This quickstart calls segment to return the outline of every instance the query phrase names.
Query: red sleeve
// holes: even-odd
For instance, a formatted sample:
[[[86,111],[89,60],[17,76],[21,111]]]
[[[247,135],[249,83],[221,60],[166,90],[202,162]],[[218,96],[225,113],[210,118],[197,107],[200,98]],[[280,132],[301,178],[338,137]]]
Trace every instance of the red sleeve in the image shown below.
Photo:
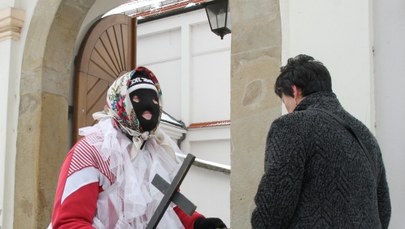
[[[97,200],[100,189],[98,181],[92,182],[98,178],[92,173],[86,173],[86,170],[81,170],[81,172],[69,174],[69,169],[71,165],[73,152],[70,152],[62,166],[56,191],[53,213],[52,214],[52,229],[93,229],[92,225],[94,216],[95,216],[97,204]],[[86,182],[83,182],[83,177],[87,179]]]
[[[174,210],[178,216],[180,220],[185,228],[186,229],[193,229],[194,227],[194,222],[199,218],[204,217],[204,216],[196,211],[190,216],[188,215],[178,207],[174,207]]]

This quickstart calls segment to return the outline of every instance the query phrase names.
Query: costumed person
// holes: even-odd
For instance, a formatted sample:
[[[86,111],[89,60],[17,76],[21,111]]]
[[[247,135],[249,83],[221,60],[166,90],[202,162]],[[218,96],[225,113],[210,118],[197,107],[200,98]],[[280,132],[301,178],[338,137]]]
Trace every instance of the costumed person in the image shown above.
[[[78,133],[83,136],[70,150],[61,168],[56,193],[52,217],[51,228],[57,229],[86,228],[109,229],[142,229],[146,227],[162,198],[163,194],[151,184],[153,177],[158,174],[167,181],[172,181],[180,166],[176,153],[182,153],[175,142],[158,127],[162,111],[161,90],[156,76],[148,69],[144,67],[137,67],[136,69],[123,75],[116,80],[107,91],[107,104],[102,112],[98,112],[92,115],[98,122],[93,126],[81,128]],[[190,217],[178,207],[171,204],[163,216],[157,228],[164,229],[175,229],[179,228],[194,229],[206,229],[226,227],[220,218],[206,218],[201,214],[195,211]]]
[[[255,199],[256,207],[252,213],[251,224],[253,229],[299,229],[329,228],[360,229],[384,229],[388,228],[391,212],[389,192],[382,155],[376,139],[366,126],[346,111],[342,106],[332,90],[330,73],[322,63],[307,55],[300,55],[289,59],[287,65],[283,66],[275,84],[275,92],[282,100],[288,112],[274,121],[271,126],[267,138],[265,152],[264,173],[259,184]]]

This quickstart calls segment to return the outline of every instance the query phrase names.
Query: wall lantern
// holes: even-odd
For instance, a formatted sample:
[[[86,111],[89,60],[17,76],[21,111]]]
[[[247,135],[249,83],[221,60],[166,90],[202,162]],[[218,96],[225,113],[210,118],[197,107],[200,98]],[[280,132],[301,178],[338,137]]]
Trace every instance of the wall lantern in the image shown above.
[[[220,36],[222,40],[225,34],[231,33],[231,20],[229,8],[229,4],[228,0],[212,0],[214,1],[207,2],[205,6],[205,8],[208,19],[211,29],[211,31],[219,36]]]

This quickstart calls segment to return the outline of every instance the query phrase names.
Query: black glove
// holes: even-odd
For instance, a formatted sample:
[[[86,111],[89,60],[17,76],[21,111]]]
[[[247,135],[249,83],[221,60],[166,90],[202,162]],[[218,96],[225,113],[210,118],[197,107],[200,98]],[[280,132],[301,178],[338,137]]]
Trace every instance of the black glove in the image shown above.
[[[194,224],[194,229],[212,229],[223,228],[227,228],[226,226],[221,219],[217,218],[207,218],[201,217],[196,220]]]

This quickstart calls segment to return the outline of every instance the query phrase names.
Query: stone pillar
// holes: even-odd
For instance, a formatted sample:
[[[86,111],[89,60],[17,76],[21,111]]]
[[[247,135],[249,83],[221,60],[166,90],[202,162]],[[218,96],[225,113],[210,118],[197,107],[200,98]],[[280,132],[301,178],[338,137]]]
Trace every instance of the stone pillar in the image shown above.
[[[0,41],[7,40],[18,40],[20,36],[21,30],[24,23],[25,12],[22,10],[14,8],[8,8],[0,10]]]
[[[273,86],[281,64],[281,29],[279,1],[275,0],[257,0],[253,1],[237,0],[230,1],[232,21],[231,73],[231,164],[232,168],[231,177],[231,229],[242,229],[251,228],[250,218],[254,205],[253,199],[264,168],[264,157],[265,141],[271,122],[281,115],[281,102],[274,92]]]
[[[46,228],[51,220],[51,214],[58,174],[63,160],[70,147],[68,139],[70,134],[68,127],[68,107],[73,71],[74,49],[78,32],[83,21],[94,0],[83,1],[57,0],[52,1],[44,0],[38,0],[29,25],[22,63],[22,70],[20,84],[20,100],[18,116],[18,127],[15,177],[14,210],[14,220],[13,225],[6,228]]]
[[[24,24],[25,12],[22,10],[14,8],[6,8],[0,10],[0,80],[0,105],[1,109],[0,116],[0,228],[4,228],[3,222],[8,218],[12,217],[12,213],[9,212],[12,205],[9,200],[10,195],[13,195],[14,189],[14,176],[16,131],[16,115],[18,112],[18,104],[16,94],[17,87],[16,84],[18,78],[15,73],[17,66],[13,60],[13,51],[15,48],[15,43],[19,41],[21,30]]]

